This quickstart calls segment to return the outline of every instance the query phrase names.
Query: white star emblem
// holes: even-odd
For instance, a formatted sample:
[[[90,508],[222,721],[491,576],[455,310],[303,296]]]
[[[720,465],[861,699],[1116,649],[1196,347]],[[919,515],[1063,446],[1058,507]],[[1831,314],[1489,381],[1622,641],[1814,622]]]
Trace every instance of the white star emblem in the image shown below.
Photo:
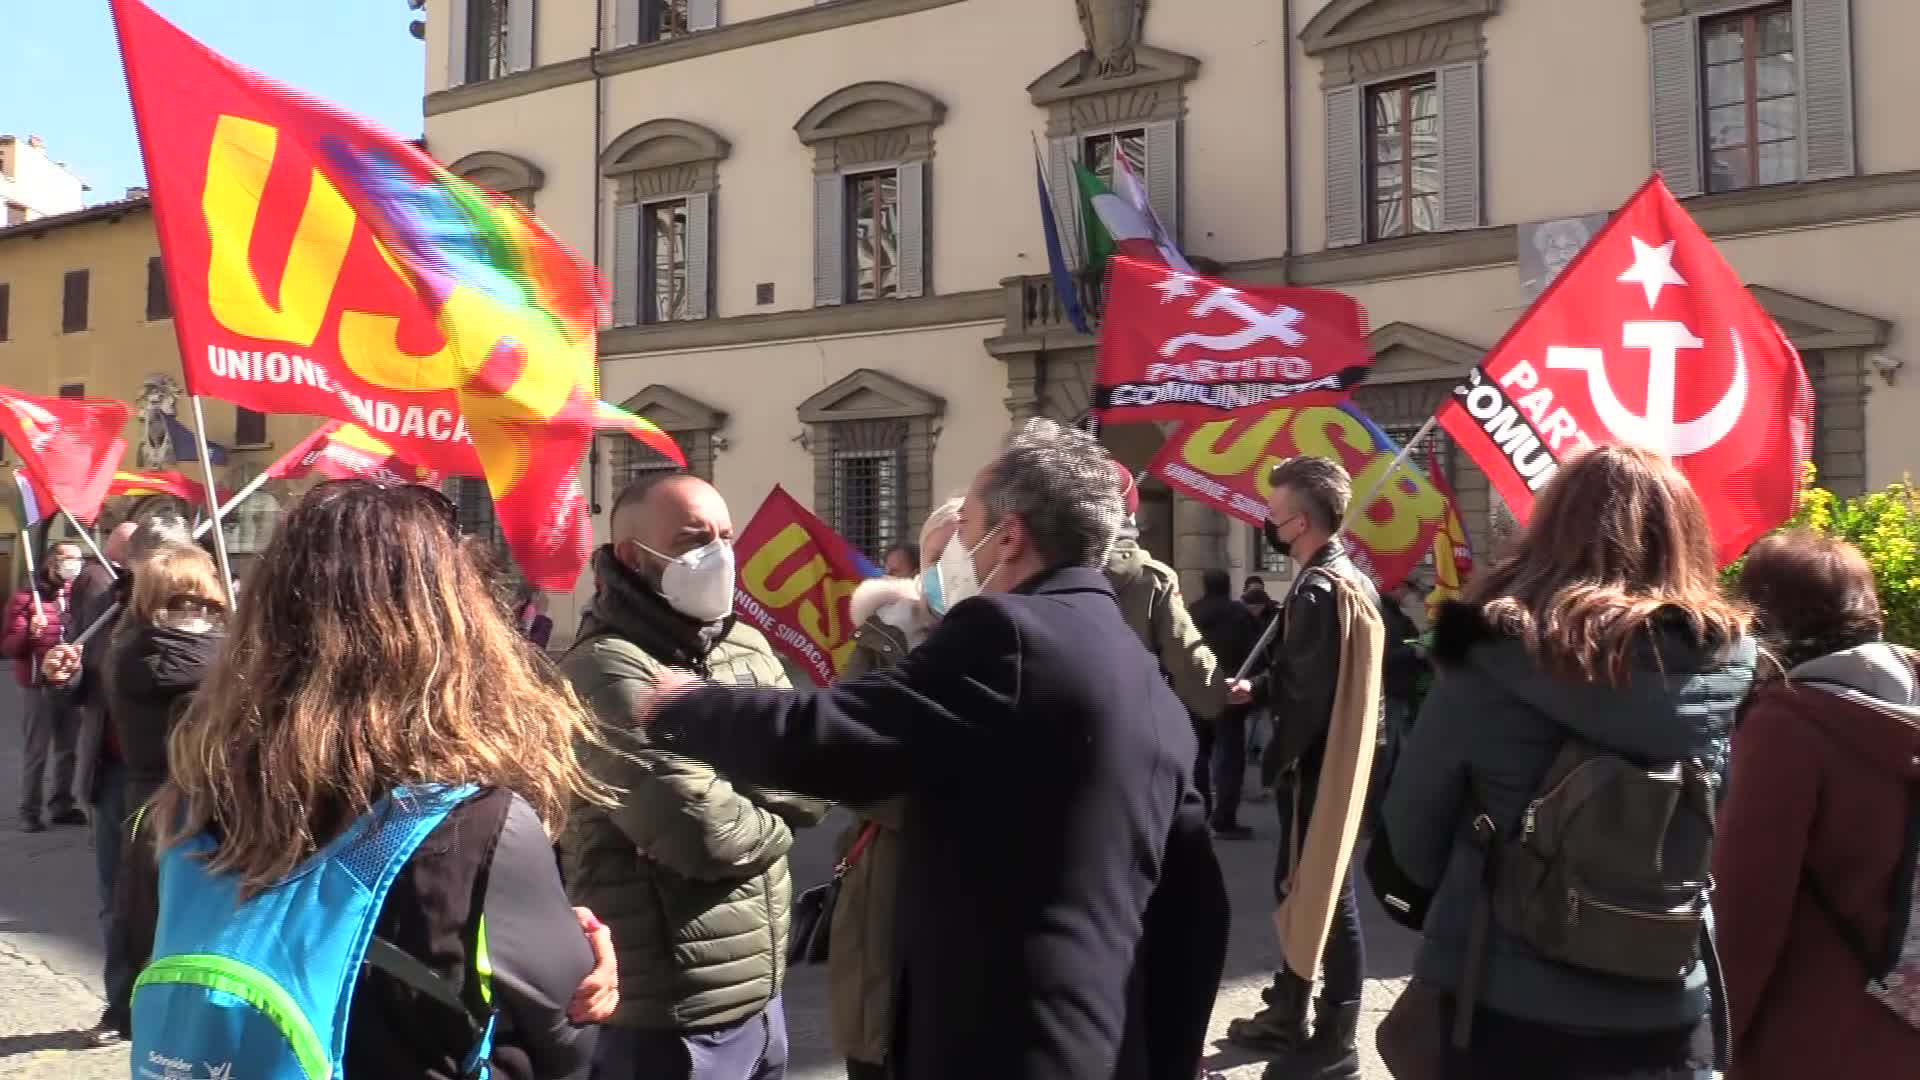
[[[1650,309],[1655,306],[1661,291],[1667,284],[1683,286],[1687,283],[1672,266],[1675,243],[1671,241],[1656,247],[1646,244],[1636,236],[1631,238],[1634,251],[1634,261],[1631,268],[1619,276],[1618,282],[1642,285]]]
[[[1151,286],[1162,294],[1162,304],[1171,303],[1176,299],[1183,297],[1193,297],[1195,293],[1191,277],[1175,272],[1170,272],[1163,279]]]

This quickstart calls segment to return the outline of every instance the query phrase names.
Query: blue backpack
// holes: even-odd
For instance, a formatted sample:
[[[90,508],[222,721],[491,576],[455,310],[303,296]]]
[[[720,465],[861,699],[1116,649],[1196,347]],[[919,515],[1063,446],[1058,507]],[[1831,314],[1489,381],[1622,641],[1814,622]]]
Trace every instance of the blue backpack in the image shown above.
[[[409,954],[372,935],[391,883],[421,843],[474,788],[405,788],[385,799],[282,881],[243,902],[238,897],[238,876],[208,873],[205,858],[216,845],[207,835],[175,845],[159,856],[159,914],[150,962],[137,981],[132,1001],[132,1074],[180,1080],[334,1080],[342,1076],[350,1007],[364,962],[470,1017],[475,1038],[461,1074],[469,1080],[488,1080],[494,1025],[483,924],[474,959],[488,1011],[476,1017],[451,984]]]

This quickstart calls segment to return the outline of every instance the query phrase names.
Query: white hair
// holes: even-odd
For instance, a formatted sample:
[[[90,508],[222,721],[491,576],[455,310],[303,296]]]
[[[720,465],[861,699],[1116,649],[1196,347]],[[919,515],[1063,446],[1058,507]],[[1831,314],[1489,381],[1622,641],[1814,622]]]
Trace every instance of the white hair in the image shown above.
[[[1034,418],[1010,436],[1000,454],[987,469],[980,489],[988,526],[996,525],[1008,515],[1019,516],[1047,568],[1073,566],[1095,568],[1104,566],[1126,514],[1116,472],[1103,446],[1090,434],[1062,426],[1045,418]]]

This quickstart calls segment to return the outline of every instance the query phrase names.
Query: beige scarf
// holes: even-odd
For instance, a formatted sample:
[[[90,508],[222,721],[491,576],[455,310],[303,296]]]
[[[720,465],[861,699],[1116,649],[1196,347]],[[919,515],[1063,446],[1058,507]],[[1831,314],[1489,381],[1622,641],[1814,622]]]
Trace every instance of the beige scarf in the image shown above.
[[[1289,858],[1286,893],[1273,916],[1284,962],[1291,972],[1310,980],[1318,973],[1336,902],[1358,835],[1374,756],[1381,700],[1381,669],[1384,631],[1381,615],[1363,587],[1342,572],[1326,571],[1332,581],[1341,640],[1339,673],[1317,793],[1305,837],[1299,835],[1300,808],[1296,802],[1293,835],[1287,838]]]

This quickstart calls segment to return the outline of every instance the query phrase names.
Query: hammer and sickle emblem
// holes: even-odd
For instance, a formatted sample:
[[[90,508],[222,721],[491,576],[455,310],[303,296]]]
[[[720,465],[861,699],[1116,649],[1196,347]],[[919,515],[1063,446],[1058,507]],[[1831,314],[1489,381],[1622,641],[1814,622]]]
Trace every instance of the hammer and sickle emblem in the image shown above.
[[[1677,353],[1680,348],[1700,348],[1704,343],[1678,322],[1629,322],[1623,328],[1623,343],[1628,347],[1649,350],[1646,415],[1635,414],[1621,402],[1608,378],[1603,350],[1554,346],[1547,350],[1545,362],[1548,368],[1585,371],[1594,411],[1616,439],[1646,447],[1670,458],[1684,458],[1704,452],[1724,439],[1739,422],[1749,390],[1748,364],[1739,332],[1730,330],[1736,362],[1732,385],[1710,411],[1694,419],[1680,422],[1675,416],[1678,373]]]
[[[1216,336],[1188,333],[1175,336],[1159,349],[1163,358],[1171,359],[1183,348],[1192,346],[1219,352],[1238,352],[1259,341],[1276,340],[1287,346],[1299,346],[1306,338],[1296,327],[1304,317],[1302,312],[1284,305],[1270,314],[1250,305],[1235,290],[1218,288],[1196,303],[1189,313],[1197,319],[1221,310],[1233,315],[1245,323],[1245,328],[1233,334]]]

